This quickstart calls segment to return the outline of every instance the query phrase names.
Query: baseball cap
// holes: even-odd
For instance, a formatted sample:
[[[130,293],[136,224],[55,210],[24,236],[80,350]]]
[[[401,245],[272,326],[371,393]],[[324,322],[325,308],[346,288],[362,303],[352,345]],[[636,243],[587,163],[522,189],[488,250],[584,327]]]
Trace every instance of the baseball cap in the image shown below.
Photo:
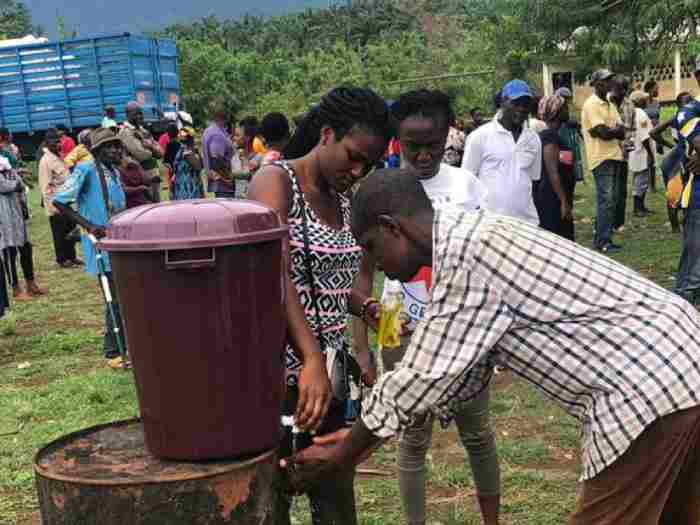
[[[507,83],[501,91],[502,99],[513,100],[526,97],[532,99],[533,95],[527,83],[523,80],[515,79]]]
[[[647,99],[649,97],[648,93],[645,92],[640,90],[634,90],[629,96],[630,101],[634,103]]]
[[[592,74],[590,80],[591,84],[600,81],[608,80],[614,76],[613,72],[607,69],[599,69]]]
[[[565,99],[569,99],[573,98],[573,94],[571,90],[567,87],[561,87],[556,90],[554,94],[555,94]]]

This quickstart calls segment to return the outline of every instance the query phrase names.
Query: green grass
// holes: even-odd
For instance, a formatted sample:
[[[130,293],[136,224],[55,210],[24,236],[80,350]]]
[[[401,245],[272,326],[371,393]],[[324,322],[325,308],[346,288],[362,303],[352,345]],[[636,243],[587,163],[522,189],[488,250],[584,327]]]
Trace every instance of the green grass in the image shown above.
[[[37,450],[48,442],[70,432],[101,423],[132,417],[138,413],[132,374],[107,370],[101,357],[102,303],[95,281],[80,270],[59,270],[53,262],[53,250],[47,220],[33,193],[34,215],[30,224],[39,284],[49,289],[49,296],[15,306],[11,314],[0,321],[0,525],[30,524],[38,508],[33,485],[32,459]],[[492,416],[502,461],[503,479],[503,523],[542,525],[564,523],[575,502],[579,464],[579,425],[527,385],[504,373],[497,377],[492,400]],[[429,456],[428,508],[430,520],[447,525],[480,524],[470,470],[454,429],[442,430],[437,426]],[[617,238],[626,248],[615,258],[666,287],[671,287],[680,251],[680,236],[669,233],[662,194],[650,194],[649,204],[658,213],[647,219],[628,218],[626,233]],[[392,442],[378,452],[367,466],[387,472],[385,477],[362,478],[358,482],[358,508],[362,525],[393,525],[403,522],[397,480],[396,445]],[[594,205],[593,181],[590,177],[579,187],[576,205],[577,239],[584,245],[591,246]],[[309,523],[305,500],[299,498],[294,507],[294,523]]]

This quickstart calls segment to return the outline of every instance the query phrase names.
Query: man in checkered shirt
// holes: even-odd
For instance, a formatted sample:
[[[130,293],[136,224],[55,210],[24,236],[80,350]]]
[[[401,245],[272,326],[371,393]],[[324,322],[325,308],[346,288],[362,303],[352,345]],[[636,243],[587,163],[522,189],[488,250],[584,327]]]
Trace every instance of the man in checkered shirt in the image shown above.
[[[404,170],[381,170],[366,179],[353,201],[353,232],[390,278],[408,281],[421,266],[433,265],[432,299],[400,367],[382,377],[364,404],[362,417],[352,429],[316,439],[317,445],[282,463],[294,468],[299,480],[312,480],[318,471],[358,462],[366,453],[431,410],[446,422],[458,405],[479,393],[490,381],[494,365],[504,366],[531,383],[583,423],[583,486],[571,525],[697,525],[700,521],[700,380],[700,319],[691,304],[616,262],[524,222],[484,212],[434,211],[417,178]]]

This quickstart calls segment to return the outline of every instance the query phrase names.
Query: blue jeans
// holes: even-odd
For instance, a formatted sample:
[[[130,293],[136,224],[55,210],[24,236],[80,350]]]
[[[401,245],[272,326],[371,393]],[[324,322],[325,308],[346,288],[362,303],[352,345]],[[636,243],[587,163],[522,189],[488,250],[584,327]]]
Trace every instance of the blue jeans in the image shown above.
[[[617,177],[616,191],[615,212],[614,229],[624,226],[626,215],[626,208],[628,193],[628,181],[629,175],[628,162],[623,163],[618,176]]]
[[[596,248],[600,248],[612,242],[613,230],[617,208],[617,201],[620,197],[620,191],[619,186],[622,182],[622,171],[624,164],[620,161],[607,160],[601,164],[592,171],[595,180],[596,186],[597,212],[594,244]]]
[[[696,304],[700,299],[700,209],[687,209],[685,215],[685,224],[683,246],[675,288],[675,292],[693,304]]]

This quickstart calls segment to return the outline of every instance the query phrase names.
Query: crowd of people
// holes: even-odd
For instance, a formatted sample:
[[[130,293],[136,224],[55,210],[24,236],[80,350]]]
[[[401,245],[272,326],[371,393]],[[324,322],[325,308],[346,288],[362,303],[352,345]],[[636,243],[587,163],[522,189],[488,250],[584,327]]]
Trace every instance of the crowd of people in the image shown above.
[[[523,80],[511,80],[495,95],[495,116],[487,120],[481,107],[471,109],[469,123],[458,119],[449,96],[438,90],[417,89],[388,102],[369,89],[336,88],[291,125],[281,112],[236,121],[224,105],[214,108],[200,141],[191,121],[173,121],[157,140],[145,126],[143,110],[135,101],[125,107],[126,121],[118,123],[115,108],[107,107],[101,128],[80,132],[77,145],[62,127],[49,130],[40,151],[39,186],[52,233],[57,266],[66,270],[84,266],[91,275],[104,275],[115,301],[106,312],[104,354],[111,368],[129,367],[116,339],[121,318],[107,253],[99,266],[94,239],[105,237],[112,215],[131,207],[160,201],[164,182],[171,200],[241,197],[242,193],[273,208],[290,230],[286,260],[286,412],[302,434],[286,429],[281,447],[287,487],[278,498],[275,523],[290,524],[291,493],[307,493],[314,525],[355,525],[354,465],[387,437],[399,436],[399,487],[408,524],[426,524],[426,458],[435,422],[455,423],[470,462],[484,524],[499,523],[501,481],[497,445],[489,420],[489,382],[496,366],[510,369],[542,390],[583,424],[583,490],[571,524],[693,524],[700,522],[700,354],[695,335],[700,324],[691,302],[700,298],[700,224],[693,149],[700,151],[700,102],[679,95],[677,116],[662,123],[653,80],[634,90],[626,77],[601,69],[591,76],[592,95],[583,106],[580,124],[573,117],[573,93],[566,86],[539,98]],[[633,178],[634,216],[647,217],[646,194],[655,188],[657,147],[671,149],[661,167],[669,198],[669,216],[675,231],[679,206],[686,209],[683,254],[674,295],[605,256],[622,250],[612,237],[625,227],[628,174]],[[34,277],[25,188],[7,130],[0,130],[0,239],[7,276],[17,301],[43,294]],[[385,272],[384,295],[400,295],[405,316],[399,348],[381,353],[384,374],[379,378],[367,331],[377,329],[383,302],[371,295],[376,271]],[[574,194],[587,166],[592,172],[598,198],[593,251],[574,244]],[[17,281],[17,255],[26,281],[26,292]],[[85,262],[77,257],[75,244],[80,236]],[[668,128],[675,131],[675,144],[663,138]],[[0,314],[8,299],[0,294]]]

